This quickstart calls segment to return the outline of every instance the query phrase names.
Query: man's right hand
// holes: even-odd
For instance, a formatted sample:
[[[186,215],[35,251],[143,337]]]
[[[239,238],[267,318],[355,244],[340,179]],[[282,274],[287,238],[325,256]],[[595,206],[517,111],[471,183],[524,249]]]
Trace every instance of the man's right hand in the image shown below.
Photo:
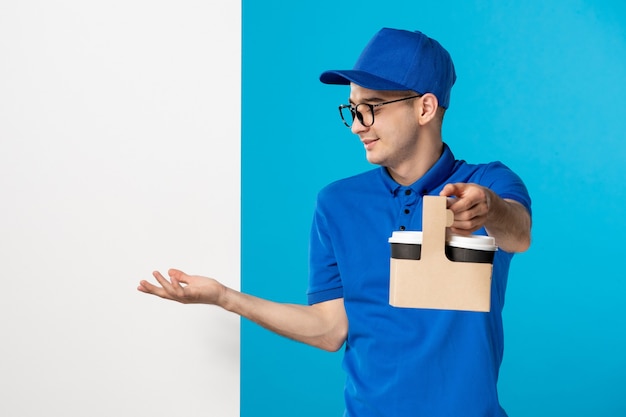
[[[218,305],[226,290],[225,286],[214,279],[200,276],[191,276],[179,270],[171,269],[167,271],[170,279],[165,278],[159,271],[152,272],[160,286],[155,285],[145,280],[141,280],[137,289],[142,292],[155,295],[165,299],[173,300],[185,304],[196,303],[211,304]]]
[[[157,271],[152,273],[160,285],[152,284],[145,280],[141,280],[137,289],[142,292],[186,304],[199,303],[216,305],[250,320],[282,336],[326,350],[335,351],[341,348],[347,336],[348,322],[342,297],[312,305],[303,305],[279,303],[242,293],[229,288],[214,279],[200,276],[192,276],[175,269],[168,270],[169,280]]]

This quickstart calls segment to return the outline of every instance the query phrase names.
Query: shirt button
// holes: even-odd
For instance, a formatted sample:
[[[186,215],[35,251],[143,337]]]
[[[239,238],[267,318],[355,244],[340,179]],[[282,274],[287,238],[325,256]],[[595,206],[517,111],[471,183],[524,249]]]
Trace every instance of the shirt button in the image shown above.
[[[403,231],[407,228],[404,226],[400,226],[399,230],[400,228],[400,231]]]
[[[405,195],[410,195],[411,194],[411,190],[410,189],[406,189],[408,190],[405,190]]]
[[[410,212],[410,210],[409,209],[405,209],[404,212],[405,214],[409,214]]]

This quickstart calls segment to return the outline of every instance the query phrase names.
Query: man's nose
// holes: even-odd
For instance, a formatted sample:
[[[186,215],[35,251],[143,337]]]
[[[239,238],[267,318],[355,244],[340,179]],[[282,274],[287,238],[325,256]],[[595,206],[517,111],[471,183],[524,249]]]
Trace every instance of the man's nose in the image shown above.
[[[366,131],[370,127],[365,127],[361,122],[359,118],[360,117],[355,117],[352,124],[351,129],[352,133],[357,134],[357,135],[362,132]]]

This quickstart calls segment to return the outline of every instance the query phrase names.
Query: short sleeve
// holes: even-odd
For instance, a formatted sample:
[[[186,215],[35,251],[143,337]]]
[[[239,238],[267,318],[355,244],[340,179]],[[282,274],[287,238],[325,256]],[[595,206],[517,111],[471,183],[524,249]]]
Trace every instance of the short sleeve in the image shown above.
[[[309,249],[309,282],[307,294],[309,304],[313,304],[343,297],[343,288],[336,258],[333,246],[332,235],[328,219],[324,211],[323,197],[319,196],[317,202],[311,229]]]
[[[521,178],[505,165],[500,162],[493,162],[486,165],[482,176],[480,180],[480,184],[489,188],[493,191],[500,197],[504,199],[510,199],[518,202],[524,206],[532,216],[531,205],[531,198],[525,185]]]

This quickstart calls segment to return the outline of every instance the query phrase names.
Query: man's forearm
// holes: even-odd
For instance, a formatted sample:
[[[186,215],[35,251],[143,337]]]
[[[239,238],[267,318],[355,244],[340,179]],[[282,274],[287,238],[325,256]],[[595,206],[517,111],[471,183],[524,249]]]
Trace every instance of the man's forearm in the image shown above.
[[[271,331],[291,339],[329,351],[335,351],[341,348],[346,338],[348,324],[342,299],[333,300],[310,306],[278,303],[246,294],[227,288],[218,304],[225,309],[248,319]]]
[[[503,250],[509,252],[522,252],[527,250],[530,245],[531,218],[526,208],[521,204],[513,200],[500,198],[495,193],[491,192],[489,212],[485,226],[489,235],[494,237],[496,241],[496,245]]]

